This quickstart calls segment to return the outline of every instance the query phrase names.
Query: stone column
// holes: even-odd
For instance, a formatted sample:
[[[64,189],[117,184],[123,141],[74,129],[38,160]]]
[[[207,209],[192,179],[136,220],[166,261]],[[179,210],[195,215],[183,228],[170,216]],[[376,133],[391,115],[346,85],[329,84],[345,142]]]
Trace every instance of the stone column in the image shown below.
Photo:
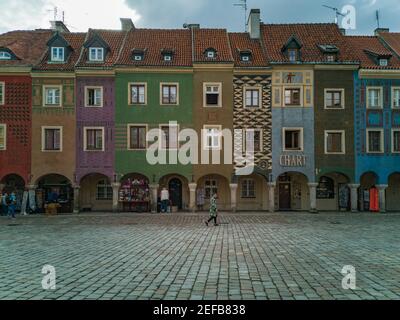
[[[119,210],[119,192],[121,185],[120,183],[114,183],[112,184],[113,194],[113,200],[112,209],[114,213],[117,213]]]
[[[348,185],[351,191],[351,212],[356,213],[358,212],[358,190],[360,186],[360,184],[350,184]]]
[[[316,192],[316,189],[318,185],[318,183],[309,183],[308,185],[310,193],[310,212],[312,213],[316,213],[318,212],[317,209]]]
[[[36,197],[36,189],[39,187],[36,185],[32,184],[27,186],[28,192],[29,207],[26,207],[29,213],[32,208],[32,204],[30,202],[30,193],[33,192],[35,196],[34,199],[34,210],[37,210]]]
[[[190,183],[189,186],[190,195],[189,206],[190,211],[194,213],[195,211],[196,213],[196,194],[197,184],[195,183]]]
[[[273,183],[268,183],[269,195],[269,200],[268,198],[269,206],[269,211],[270,213],[274,213],[275,211],[275,196],[276,182],[271,182]]]
[[[80,186],[78,185],[76,185],[73,187],[74,191],[73,209],[73,213],[75,214],[79,214],[80,210],[79,198],[80,190]]]
[[[388,187],[388,185],[378,185],[377,187],[379,191],[379,204],[380,212],[382,213],[386,213],[386,190]]]
[[[151,195],[151,212],[153,213],[157,213],[158,194],[159,185],[160,184],[152,184],[154,185],[150,185]]]
[[[231,209],[233,213],[235,213],[237,209],[237,196],[238,184],[236,184],[232,183],[231,185],[230,183],[231,197]]]

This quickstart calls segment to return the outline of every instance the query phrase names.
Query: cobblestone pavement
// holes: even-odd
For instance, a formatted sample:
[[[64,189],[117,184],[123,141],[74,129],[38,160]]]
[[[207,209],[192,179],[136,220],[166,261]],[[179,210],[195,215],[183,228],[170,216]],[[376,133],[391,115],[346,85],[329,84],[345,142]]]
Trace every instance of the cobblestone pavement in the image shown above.
[[[0,299],[180,299],[301,299],[400,299],[400,215],[346,214],[292,214],[222,214],[220,227],[206,227],[202,222],[206,215],[127,215],[97,214],[74,216],[40,217],[19,217],[15,223],[5,217],[0,218]],[[346,265],[353,265],[357,271],[357,291],[342,290],[342,268]],[[42,267],[47,264],[56,267],[57,287],[55,291],[42,290]]]

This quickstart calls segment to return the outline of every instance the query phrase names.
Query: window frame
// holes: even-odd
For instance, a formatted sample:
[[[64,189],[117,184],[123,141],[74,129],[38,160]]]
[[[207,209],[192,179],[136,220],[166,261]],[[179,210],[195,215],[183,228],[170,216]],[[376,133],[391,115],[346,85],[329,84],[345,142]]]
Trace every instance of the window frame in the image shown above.
[[[385,58],[381,58],[377,60],[379,61],[378,62],[379,66],[384,67],[390,66],[389,65],[389,59]]]
[[[393,88],[392,86],[391,95],[391,108],[395,110],[400,110],[400,86],[394,86]],[[395,91],[399,91],[399,106],[395,106],[394,101],[394,95]]]
[[[204,125],[203,128],[203,135],[202,133],[203,141],[203,149],[207,151],[221,151],[222,149],[222,125]],[[218,146],[216,147],[212,146],[208,146],[207,141],[208,143],[208,139],[207,130],[210,129],[215,129],[219,130],[220,134],[218,138]]]
[[[345,89],[343,88],[325,88],[324,91],[324,109],[327,110],[344,110],[345,108]],[[340,92],[341,94],[341,107],[337,108],[338,107],[331,107],[327,105],[327,96],[328,92]]]
[[[5,100],[6,88],[5,83],[4,81],[0,81],[1,95],[0,101],[0,105],[5,105]]]
[[[283,91],[282,89],[283,97],[283,107],[287,107],[291,108],[302,107],[304,106],[304,96],[303,87],[301,86],[283,86]],[[286,104],[286,90],[299,90],[300,92],[300,100],[298,105],[296,104]]]
[[[241,194],[241,199],[255,199],[257,198],[256,189],[256,183],[255,179],[249,178],[244,178],[246,179],[242,179],[240,184],[241,189],[240,196]],[[249,185],[248,182],[251,182],[253,185],[253,189],[254,195],[251,195],[249,191],[250,191]],[[246,185],[246,188],[244,188],[244,185]],[[244,191],[246,191],[246,194],[244,194]]]
[[[252,131],[256,132],[256,131],[260,133],[260,150],[254,150],[254,154],[255,153],[263,152],[264,151],[263,146],[263,129],[256,128],[258,129],[243,129],[244,138],[243,139],[243,151],[245,152],[249,152],[247,149],[247,133],[248,131]]]
[[[262,106],[262,88],[258,86],[245,86],[243,89],[243,105],[245,108],[252,109],[261,108]],[[247,105],[247,92],[250,91],[258,91],[258,105],[250,105],[252,106]],[[252,97],[252,101],[253,103],[253,99]]]
[[[393,154],[400,154],[400,148],[399,151],[395,151],[394,148],[394,136],[395,132],[399,132],[400,135],[400,128],[392,128],[391,133],[391,150]]]
[[[346,134],[345,130],[325,130],[324,133],[324,144],[325,154],[330,155],[345,155],[346,153]],[[329,134],[336,134],[339,133],[341,134],[341,147],[342,151],[340,152],[332,152],[328,151],[328,138]]]
[[[147,83],[145,82],[131,82],[129,83],[128,84],[128,105],[131,106],[147,106],[148,104],[148,93]],[[134,103],[132,100],[132,90],[131,92],[132,86],[144,86],[144,103]]]
[[[178,124],[174,125],[168,124],[159,124],[159,130],[161,131],[160,134],[163,130],[161,129],[164,127],[172,128],[170,127],[176,127],[177,129],[177,133],[176,140],[177,144],[176,148],[171,148],[168,144],[168,147],[167,148],[163,148],[162,142],[162,137],[160,137],[159,145],[159,149],[163,151],[178,151],[180,148],[179,135],[180,129],[180,125]],[[171,140],[169,139],[169,141],[168,139],[169,145]]]
[[[217,195],[218,193],[219,187],[218,183],[218,179],[214,178],[206,178],[204,181],[204,187],[205,195],[204,193],[205,199],[211,199],[211,192],[212,190],[216,190]],[[208,197],[207,194],[207,189],[211,190],[210,191],[210,195]],[[207,187],[207,182],[211,182],[210,183]],[[212,183],[215,182],[215,184]]]
[[[179,106],[179,83],[175,82],[161,82],[160,85],[160,105],[163,106]],[[164,86],[166,86],[170,87],[175,86],[176,88],[176,103],[164,103],[163,100],[163,90]]]
[[[1,122],[0,127],[3,128],[4,136],[3,141],[4,139],[4,146],[2,149],[0,146],[0,151],[6,151],[7,149],[7,124],[3,123],[2,124]]]
[[[282,148],[283,152],[304,152],[304,128],[300,127],[285,127],[283,128],[282,129]],[[300,148],[298,149],[286,149],[286,131],[300,131],[300,142],[299,140]]]
[[[43,107],[52,108],[58,108],[62,107],[63,97],[63,89],[62,85],[44,85],[43,88]],[[60,98],[59,104],[47,104],[47,97],[46,93],[47,89],[59,89],[60,91]]]
[[[104,106],[104,90],[103,86],[85,86],[84,88],[85,92],[84,97],[85,101],[85,105],[84,103],[85,108],[103,108]],[[95,89],[93,90],[100,89],[101,93],[101,101],[100,105],[89,105],[89,90],[91,89]]]
[[[373,86],[368,86],[366,89],[366,103],[367,109],[373,109],[378,110],[383,109],[383,87]],[[373,90],[379,90],[380,94],[380,106],[372,106],[370,105],[369,92]]]
[[[65,62],[65,47],[51,47],[51,62]],[[59,59],[55,59],[54,53],[54,49],[60,50],[61,53],[62,51],[62,60],[61,58]]]
[[[59,153],[63,152],[63,126],[42,126],[41,129],[42,133],[42,137],[41,141],[42,143],[41,147],[41,151],[47,153]],[[60,143],[59,141],[60,146],[60,150],[49,150],[45,149],[46,144],[45,142],[46,136],[45,134],[46,130],[58,130],[56,129],[60,130]]]
[[[105,128],[103,127],[96,127],[92,126],[90,127],[83,127],[84,132],[83,136],[84,142],[83,147],[84,145],[83,151],[86,152],[105,152]],[[102,133],[102,149],[100,150],[88,150],[87,139],[87,131],[89,130],[100,130]]]
[[[12,56],[10,52],[4,51],[0,51],[0,60],[3,61],[7,61],[12,60]]]
[[[222,82],[204,82],[203,85],[203,107],[206,108],[222,108],[222,99],[223,89]],[[218,104],[216,105],[207,105],[207,87],[216,87],[217,85],[219,89],[218,94],[219,94],[218,99]]]
[[[112,186],[108,179],[101,179],[103,180],[99,180],[96,185],[96,201],[108,201],[112,200]],[[106,197],[104,198],[99,197],[98,195],[100,194],[99,191],[99,187],[104,188],[103,192],[104,190],[106,193]],[[110,198],[108,197],[110,189],[111,189],[111,196]],[[99,184],[102,182],[103,182],[103,184]],[[104,183],[105,182],[107,183]]]
[[[299,61],[299,49],[298,49],[290,48],[292,49],[288,49],[288,58],[289,62],[294,63]],[[293,61],[291,54],[293,51],[295,54],[295,58]]]
[[[367,128],[366,131],[366,153],[371,154],[382,154],[385,152],[384,137],[384,129],[374,128]],[[369,132],[379,132],[381,133],[380,137],[381,151],[370,151],[369,148]]]
[[[127,133],[128,139],[127,144],[128,142],[127,149],[127,150],[132,151],[146,151],[148,148],[147,134],[149,130],[148,129],[148,124],[138,124],[134,123],[136,124],[128,124],[127,127]],[[145,148],[141,149],[142,148],[131,148],[131,128],[134,127],[138,127],[136,128],[145,127],[146,135],[145,144]]]
[[[100,47],[90,47],[89,50],[89,61],[92,62],[104,62],[104,48]],[[92,59],[92,50],[95,50],[95,54],[96,58],[94,59]],[[98,53],[101,52],[101,59],[98,58]]]

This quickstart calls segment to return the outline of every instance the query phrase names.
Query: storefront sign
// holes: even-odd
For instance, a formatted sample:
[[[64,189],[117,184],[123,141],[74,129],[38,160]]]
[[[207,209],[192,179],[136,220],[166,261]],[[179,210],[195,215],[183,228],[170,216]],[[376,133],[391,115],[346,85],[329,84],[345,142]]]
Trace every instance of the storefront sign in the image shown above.
[[[280,165],[283,167],[305,167],[306,165],[306,156],[304,155],[281,155],[280,160]]]

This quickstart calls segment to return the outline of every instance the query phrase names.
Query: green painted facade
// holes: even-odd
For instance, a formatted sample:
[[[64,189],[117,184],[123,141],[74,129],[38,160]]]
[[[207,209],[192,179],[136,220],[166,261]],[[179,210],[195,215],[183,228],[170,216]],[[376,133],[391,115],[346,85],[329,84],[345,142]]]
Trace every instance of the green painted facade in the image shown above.
[[[128,150],[128,125],[133,124],[148,125],[148,130],[159,128],[160,125],[166,125],[172,121],[178,122],[179,130],[189,128],[193,128],[193,73],[126,73],[116,73],[116,102],[115,119],[116,129],[115,142],[116,146],[115,159],[116,173],[121,177],[128,174],[135,173],[139,173],[148,177],[149,181],[153,183],[158,183],[162,177],[173,174],[178,174],[185,177],[190,182],[192,178],[192,165],[151,165],[147,162],[145,150],[141,151]],[[162,83],[177,83],[179,86],[179,105],[171,106],[161,105],[160,96]],[[129,104],[129,83],[143,83],[147,84],[147,104],[143,106],[133,105]]]

